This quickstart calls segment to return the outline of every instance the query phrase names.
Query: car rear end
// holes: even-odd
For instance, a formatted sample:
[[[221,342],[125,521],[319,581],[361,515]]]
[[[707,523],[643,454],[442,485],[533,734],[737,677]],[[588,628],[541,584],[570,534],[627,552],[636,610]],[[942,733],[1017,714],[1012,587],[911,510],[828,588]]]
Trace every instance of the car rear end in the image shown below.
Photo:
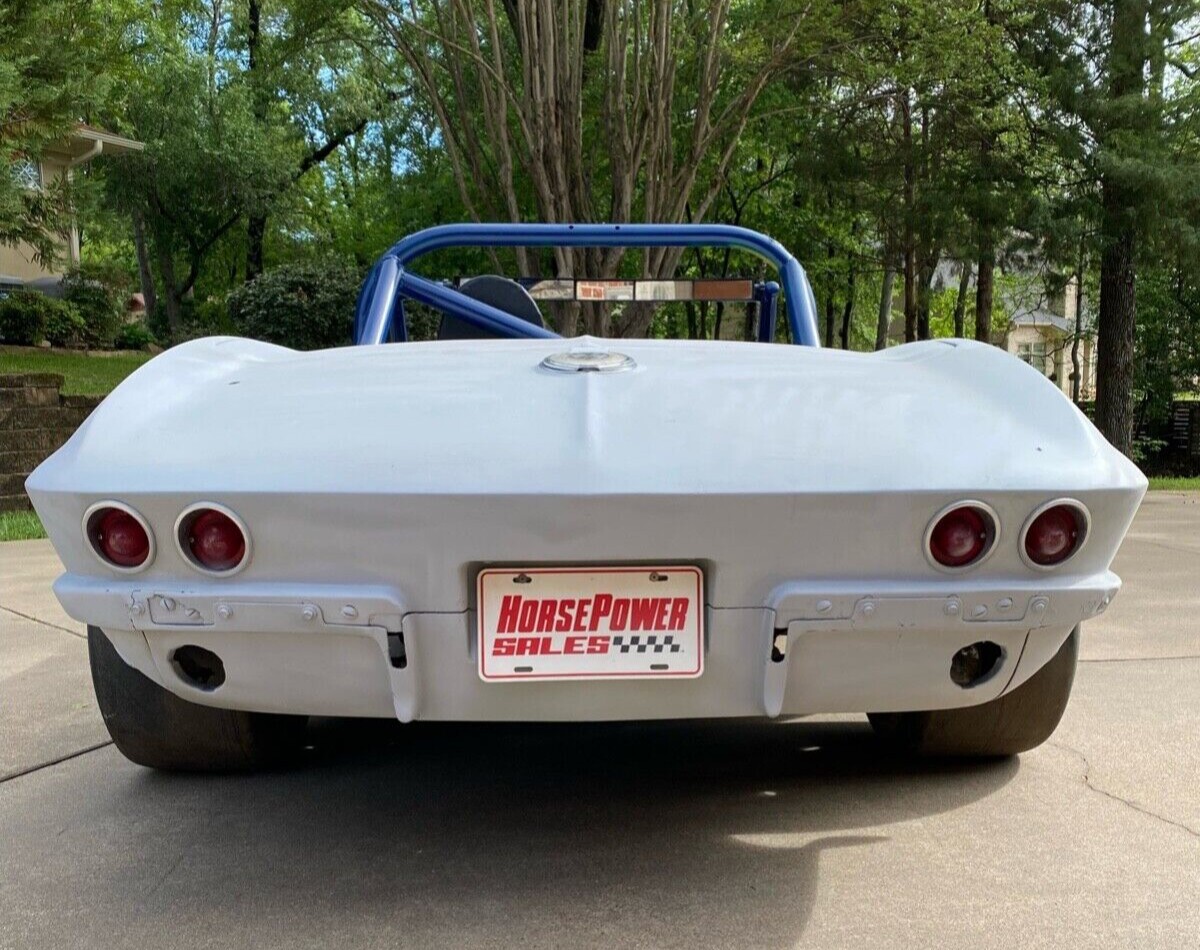
[[[210,707],[271,713],[451,720],[600,720],[948,709],[987,703],[1020,686],[1051,659],[1080,622],[1105,610],[1121,583],[1108,569],[1146,483],[1044,379],[998,351],[968,344],[924,344],[870,356],[750,345],[585,340],[417,344],[304,354],[244,341],[202,341],[172,350],[125,383],[70,442],[30,479],[29,490],[67,569],[55,589],[70,614],[101,629],[126,663],[179,698]],[[544,365],[549,356],[616,350],[629,361],[613,372],[559,371]],[[142,561],[120,564],[144,548],[106,549],[105,520],[147,534]]]

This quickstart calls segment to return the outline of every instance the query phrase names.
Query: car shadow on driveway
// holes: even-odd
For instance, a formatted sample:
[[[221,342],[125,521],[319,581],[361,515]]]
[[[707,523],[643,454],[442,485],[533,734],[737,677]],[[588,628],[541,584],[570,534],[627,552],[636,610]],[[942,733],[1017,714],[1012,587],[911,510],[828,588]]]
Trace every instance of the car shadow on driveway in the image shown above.
[[[136,926],[194,927],[219,943],[223,932],[260,945],[348,945],[390,938],[405,946],[793,946],[803,932],[818,893],[821,856],[832,849],[872,848],[888,840],[886,826],[951,810],[984,798],[1014,778],[1017,759],[975,764],[912,764],[884,757],[865,723],[670,722],[649,724],[457,725],[370,723],[315,720],[307,762],[295,770],[268,774],[209,777],[130,772],[125,805],[144,835],[147,821],[170,821],[153,835],[169,853],[132,908]]]

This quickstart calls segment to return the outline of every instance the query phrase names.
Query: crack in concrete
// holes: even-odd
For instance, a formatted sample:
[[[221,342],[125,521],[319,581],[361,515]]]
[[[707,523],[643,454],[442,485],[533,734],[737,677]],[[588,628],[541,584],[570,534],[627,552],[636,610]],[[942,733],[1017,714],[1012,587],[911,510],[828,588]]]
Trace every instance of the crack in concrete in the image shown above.
[[[94,744],[85,748],[15,772],[0,776],[0,785],[85,755],[112,745],[112,739]]]
[[[1137,812],[1182,830],[1200,840],[1200,832],[1187,824],[1168,817],[1151,810],[1135,802],[1100,787],[1093,783],[1090,774],[1091,768],[1089,760],[1082,752],[1061,742],[1051,741],[1047,744],[1072,754],[1078,758],[1083,764],[1083,771],[1082,780],[1088,789],[1104,797],[1121,804]]]
[[[178,854],[170,866],[159,878],[144,896],[141,903],[144,905],[162,886],[173,873],[179,868],[188,852],[188,848]]]
[[[86,634],[81,633],[21,612],[6,606],[0,605],[0,610],[4,611],[31,622],[43,625],[59,631],[67,633],[74,637],[86,640]]]
[[[1138,538],[1130,536],[1129,540],[1146,545],[1160,548],[1175,553],[1181,553],[1195,556],[1200,555],[1200,550],[1189,548],[1185,548],[1179,547],[1144,537]]]

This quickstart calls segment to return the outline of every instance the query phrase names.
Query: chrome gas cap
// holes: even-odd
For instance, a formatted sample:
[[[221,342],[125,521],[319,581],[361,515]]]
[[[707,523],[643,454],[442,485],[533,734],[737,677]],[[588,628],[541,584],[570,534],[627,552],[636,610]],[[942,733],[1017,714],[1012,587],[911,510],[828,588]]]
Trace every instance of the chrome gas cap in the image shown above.
[[[545,368],[559,372],[572,373],[588,372],[603,373],[619,372],[633,368],[636,364],[628,355],[612,351],[582,349],[553,354],[545,358],[541,364]]]

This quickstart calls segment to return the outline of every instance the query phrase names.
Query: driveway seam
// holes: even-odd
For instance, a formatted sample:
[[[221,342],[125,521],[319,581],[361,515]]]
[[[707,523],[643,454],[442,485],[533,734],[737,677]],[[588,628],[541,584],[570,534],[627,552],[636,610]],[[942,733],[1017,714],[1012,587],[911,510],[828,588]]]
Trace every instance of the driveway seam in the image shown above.
[[[82,749],[30,767],[0,777],[0,785],[4,784],[13,780],[71,760],[109,746],[113,744],[113,740],[109,739]]]
[[[6,606],[0,605],[0,610],[7,612],[26,620],[43,625],[68,634],[79,639],[87,639],[86,635],[23,613]]]
[[[1200,839],[1200,832],[1185,823],[1176,820],[1162,815],[1121,796],[1100,787],[1093,783],[1090,774],[1091,767],[1088,759],[1082,752],[1061,742],[1049,741],[1049,745],[1063,750],[1076,756],[1083,763],[1083,771],[1082,780],[1088,789],[1104,797],[1124,805],[1132,810],[1182,830],[1195,838]]]

